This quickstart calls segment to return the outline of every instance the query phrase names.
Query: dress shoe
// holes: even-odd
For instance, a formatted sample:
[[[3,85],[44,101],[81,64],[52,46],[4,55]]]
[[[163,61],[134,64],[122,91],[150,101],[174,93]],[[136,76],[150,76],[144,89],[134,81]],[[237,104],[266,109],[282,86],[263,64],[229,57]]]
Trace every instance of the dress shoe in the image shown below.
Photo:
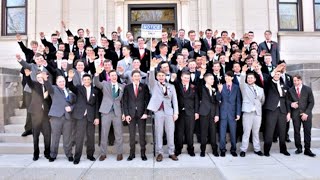
[[[213,153],[212,153],[215,157],[219,157],[219,153],[217,151],[213,151]]]
[[[284,156],[290,156],[290,153],[287,151],[283,151],[279,153],[286,155]]]
[[[44,155],[45,158],[48,159],[50,158],[50,155]]]
[[[49,162],[51,162],[55,161],[56,158],[54,158],[50,157],[49,160]]]
[[[231,152],[231,154],[233,157],[237,157],[238,156],[236,152],[232,151],[234,152]]]
[[[221,152],[220,155],[221,157],[225,157],[225,152]]]
[[[174,155],[169,155],[169,158],[173,160],[174,161],[178,161],[178,160],[177,156],[173,154]]]
[[[181,154],[181,151],[175,151],[175,155],[178,156]]]
[[[161,162],[163,159],[163,158],[162,154],[158,154],[157,158],[156,159],[157,162]]]
[[[260,151],[255,151],[253,152],[259,156],[263,156],[263,153]]]
[[[264,155],[264,156],[269,157],[270,155],[270,153],[269,152],[265,152]]]
[[[241,150],[240,155],[241,157],[245,157],[246,155],[246,153],[242,151]]]
[[[303,152],[302,149],[303,148],[297,148],[297,151],[296,149],[295,154],[301,154]]]
[[[123,155],[122,154],[118,154],[117,157],[117,161],[119,161],[123,160]]]
[[[143,161],[147,161],[147,158],[145,154],[141,154],[141,158]]]
[[[80,160],[76,159],[73,161],[73,164],[77,165],[78,163],[79,165]]]
[[[291,141],[289,137],[287,137],[285,141],[288,143],[292,142]]]
[[[195,155],[195,154],[196,153],[192,152],[187,153],[192,157],[196,156]]]
[[[23,137],[25,137],[32,134],[32,130],[28,130],[24,132],[20,135]]]
[[[311,152],[313,151],[309,150],[306,150],[305,149],[304,154],[311,157],[315,157],[317,155]]]
[[[103,161],[108,157],[106,155],[102,155],[99,157],[99,161]]]
[[[205,157],[205,152],[201,152],[200,155],[200,157]]]
[[[39,158],[39,156],[34,156],[33,159],[33,161],[37,161]]]
[[[114,141],[109,141],[108,144],[109,146],[113,146],[114,145]]]
[[[71,162],[75,161],[74,160],[74,158],[72,157],[68,157],[68,161]]]
[[[273,142],[276,143],[279,141],[277,139],[273,139]]]
[[[131,161],[135,158],[135,154],[133,154],[129,155],[129,157],[127,159],[127,161]]]
[[[96,159],[92,156],[87,156],[87,160],[88,159],[91,161],[96,161]]]

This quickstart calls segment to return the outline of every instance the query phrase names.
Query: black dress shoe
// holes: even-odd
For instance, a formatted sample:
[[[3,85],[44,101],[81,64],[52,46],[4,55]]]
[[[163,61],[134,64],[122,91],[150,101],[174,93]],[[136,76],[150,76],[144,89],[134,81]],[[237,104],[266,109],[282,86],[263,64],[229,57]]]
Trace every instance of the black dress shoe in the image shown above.
[[[279,141],[277,139],[273,139],[273,142],[276,143]]]
[[[264,155],[264,156],[269,157],[270,155],[270,153],[269,152],[265,152]]]
[[[225,152],[221,152],[220,155],[221,157],[225,157]]]
[[[263,156],[263,153],[260,151],[255,151],[253,152],[259,156]]]
[[[286,155],[284,156],[290,156],[290,153],[287,151],[283,151],[279,153]]]
[[[213,151],[213,153],[212,153],[215,157],[219,157],[219,153],[217,151]]]
[[[96,159],[92,156],[87,156],[87,160],[88,159],[91,161],[96,161]]]
[[[175,151],[175,155],[178,156],[181,154],[181,151]]]
[[[303,152],[301,148],[297,148],[297,151],[296,149],[295,154],[301,154]]]
[[[29,130],[24,132],[20,135],[23,137],[25,137],[32,134],[32,130]]]
[[[196,153],[192,152],[187,153],[192,157],[196,156],[195,155],[195,154]]]
[[[147,158],[145,154],[141,154],[141,158],[143,161],[147,161]]]
[[[231,154],[233,157],[237,157],[238,156],[236,152],[232,151],[234,152],[231,152]]]
[[[76,159],[73,161],[73,164],[76,164],[74,165],[79,164],[80,160]]]
[[[246,155],[246,153],[242,151],[241,150],[240,155],[241,157],[245,157]]]
[[[108,144],[109,146],[113,146],[114,145],[114,141],[109,141]]]
[[[289,137],[288,138],[287,137],[285,141],[288,143],[292,142],[291,141]]]
[[[127,161],[131,161],[135,158],[135,154],[133,154],[129,155],[129,157],[127,159]]]
[[[306,150],[305,149],[304,154],[311,157],[315,157],[317,155],[311,152],[313,151],[309,150]]]
[[[48,159],[50,158],[50,155],[44,155],[45,158]]]
[[[33,161],[37,161],[39,158],[39,156],[34,156],[33,159]]]
[[[74,158],[72,157],[68,157],[68,161],[71,162],[75,161],[74,160]]]
[[[50,157],[49,160],[49,162],[53,162],[56,158],[54,158]]]
[[[201,152],[200,155],[200,157],[205,157],[205,152]]]

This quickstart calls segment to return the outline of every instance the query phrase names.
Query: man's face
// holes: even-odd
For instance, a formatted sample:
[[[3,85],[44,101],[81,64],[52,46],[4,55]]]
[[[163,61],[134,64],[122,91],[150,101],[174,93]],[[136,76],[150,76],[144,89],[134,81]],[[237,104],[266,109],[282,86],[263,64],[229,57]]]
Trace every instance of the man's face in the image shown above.
[[[210,39],[212,36],[212,31],[206,31],[206,38]]]
[[[37,74],[36,78],[37,80],[40,84],[44,84],[44,82],[41,74]]]
[[[188,63],[188,66],[190,70],[195,70],[197,66],[196,62],[195,61],[191,61],[193,62]]]
[[[196,63],[198,67],[201,67],[202,63],[202,58],[201,57],[197,57],[196,59]]]
[[[235,44],[232,45],[232,50],[234,51],[239,49],[239,47]]]
[[[201,46],[201,42],[195,42],[194,47],[195,50],[200,50]]]
[[[42,65],[43,63],[41,62],[45,59],[41,56],[37,57],[35,57],[35,61],[38,66]]]
[[[256,80],[255,76],[251,74],[252,75],[248,75],[247,78],[247,83],[250,85],[254,84]]]
[[[160,83],[164,83],[166,78],[165,79],[166,75],[164,73],[160,72],[160,74],[158,71],[157,75],[157,79]]]
[[[246,60],[246,64],[250,67],[251,67],[253,62],[253,58],[248,59]]]
[[[185,31],[181,31],[183,30],[179,31],[179,34],[178,35],[180,39],[184,39],[185,33]]]
[[[242,55],[238,52],[237,51],[234,55],[234,60],[239,60],[240,59],[240,55]]]
[[[219,57],[219,60],[220,64],[225,64],[225,59],[226,57],[222,55],[222,56]]]
[[[264,57],[264,61],[267,65],[271,64],[272,60],[272,57],[270,56],[266,56]]]
[[[65,45],[63,44],[59,44],[58,49],[59,51],[63,51],[64,53],[65,49]]]
[[[83,50],[84,48],[84,43],[82,42],[78,42],[77,45],[79,49]]]
[[[293,80],[294,86],[297,87],[298,87],[302,84],[302,80],[301,80],[296,77],[294,77]]]
[[[214,52],[212,50],[208,50],[207,53],[207,54],[210,60],[211,59],[214,57]]]
[[[254,71],[256,72],[260,72],[261,70],[261,66],[262,65],[258,64],[254,67]]]
[[[105,53],[104,49],[98,49],[98,53],[99,57],[104,57]]]
[[[120,50],[121,46],[121,43],[117,41],[117,42],[114,43],[114,46],[116,50]]]
[[[93,50],[91,47],[87,47],[86,50],[86,54],[88,55],[90,55],[95,52]]]
[[[117,79],[118,77],[116,72],[112,72],[111,74],[110,72],[110,76],[111,82],[116,83],[117,81]]]
[[[133,69],[140,69],[140,64],[141,66],[140,60],[134,60],[132,63]]]
[[[196,34],[194,33],[190,33],[189,35],[189,39],[192,41],[194,41],[196,36]]]
[[[186,58],[190,55],[189,54],[188,50],[184,49],[185,50],[181,50],[183,51],[181,52],[184,57],[185,58]]]
[[[222,46],[220,45],[216,45],[215,50],[216,53],[221,53],[222,51]]]
[[[68,64],[66,60],[65,60],[61,62],[61,67],[62,69],[66,69],[67,68],[67,64]]]
[[[233,79],[233,77],[226,75],[225,78],[226,83],[231,83]]]
[[[82,62],[78,62],[76,66],[76,70],[79,72],[83,72],[84,70],[84,63]]]
[[[236,73],[240,73],[241,68],[239,64],[234,64],[233,67],[233,71]]]
[[[224,41],[228,36],[228,33],[222,33],[222,36],[221,36]]]
[[[220,68],[220,64],[214,64],[213,67],[213,71],[218,73],[219,71],[220,73],[221,66]]]
[[[32,51],[35,52],[36,52],[38,48],[38,44],[31,44]]]
[[[132,81],[136,83],[139,83],[141,79],[141,77],[140,73],[134,73],[132,76]]]
[[[222,38],[217,38],[217,45],[221,45],[221,47],[224,43]]]
[[[65,78],[61,76],[60,76],[56,79],[56,83],[57,85],[60,89],[64,89],[65,87]]]
[[[259,50],[258,49],[258,45],[255,43],[253,43],[251,47],[251,49]]]
[[[166,55],[168,51],[168,47],[164,46],[165,47],[160,48],[160,54],[162,55]]]
[[[115,32],[111,34],[113,42],[114,41],[118,39],[117,32],[116,34]]]
[[[168,33],[166,32],[162,32],[162,39],[166,40],[168,37]]]
[[[87,87],[91,86],[91,83],[92,81],[90,77],[83,77],[82,79],[83,85]]]
[[[84,36],[84,30],[78,30],[78,36],[81,38],[85,37]]]
[[[57,51],[56,55],[57,59],[62,59],[63,57],[63,52],[61,51]]]
[[[206,84],[207,84],[211,86],[214,84],[214,77],[210,75],[211,76],[207,76],[205,79]]]
[[[128,56],[130,52],[125,46],[123,49],[122,47],[122,52],[124,56]]]
[[[248,36],[250,40],[253,40],[254,38],[254,33],[248,33]]]
[[[74,44],[74,37],[68,37],[68,43],[70,44]]]
[[[58,37],[55,35],[53,36],[51,36],[51,40],[53,44],[56,44],[57,42]]]
[[[129,39],[132,35],[132,33],[131,32],[127,32],[126,34],[126,38]]]
[[[139,38],[138,41],[138,45],[140,48],[144,48],[144,46],[145,42],[143,38]]]
[[[95,46],[96,44],[96,38],[95,37],[91,37],[90,40],[91,45]]]
[[[251,50],[250,55],[254,57],[256,57],[258,55],[256,50]]]
[[[186,85],[189,84],[190,80],[190,75],[184,74],[181,76],[182,84]]]
[[[176,60],[178,64],[182,65],[184,62],[184,57],[182,55],[178,55]]]
[[[265,34],[264,35],[266,40],[271,40],[272,34],[269,32],[265,32]]]
[[[281,76],[281,72],[276,72],[274,75],[273,79],[277,81],[279,80]]]
[[[101,38],[101,45],[104,47],[108,47],[109,43],[107,39],[105,38]]]
[[[112,63],[110,62],[105,62],[103,65],[104,70],[107,72],[109,72],[112,68]]]
[[[169,65],[168,63],[165,63],[161,65],[161,71],[162,71],[168,74],[169,72],[170,74],[170,70]]]

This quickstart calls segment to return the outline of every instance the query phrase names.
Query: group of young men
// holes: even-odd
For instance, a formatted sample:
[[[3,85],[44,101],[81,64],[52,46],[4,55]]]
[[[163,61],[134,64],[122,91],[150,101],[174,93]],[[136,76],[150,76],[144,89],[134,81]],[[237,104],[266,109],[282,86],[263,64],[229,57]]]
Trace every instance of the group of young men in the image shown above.
[[[154,125],[156,161],[161,162],[164,154],[163,145],[166,140],[169,157],[176,162],[186,142],[189,156],[195,156],[193,136],[196,135],[200,144],[200,156],[205,157],[207,144],[211,145],[213,155],[225,157],[226,153],[226,135],[229,131],[231,144],[230,152],[232,156],[237,156],[237,140],[241,139],[240,156],[245,157],[251,136],[255,154],[269,156],[272,143],[279,137],[280,153],[289,156],[286,145],[290,140],[288,136],[289,122],[292,118],[294,129],[294,139],[298,154],[303,152],[300,135],[301,123],[304,129],[304,155],[315,157],[311,150],[312,109],[314,105],[312,90],[307,86],[302,84],[302,77],[298,75],[291,76],[286,73],[286,63],[280,60],[278,44],[271,40],[271,31],[265,31],[265,41],[259,44],[254,41],[254,32],[245,33],[241,40],[236,40],[233,32],[229,38],[227,31],[222,31],[218,38],[218,31],[208,29],[204,32],[200,31],[198,39],[194,30],[188,32],[189,39],[185,39],[185,30],[172,31],[169,38],[167,30],[163,30],[161,40],[150,42],[150,50],[146,48],[146,40],[139,36],[135,42],[131,32],[126,32],[126,41],[121,38],[121,27],[111,33],[112,40],[107,38],[102,26],[99,46],[96,37],[90,36],[90,30],[86,30],[87,38],[83,29],[79,29],[77,35],[73,35],[63,22],[61,23],[68,36],[68,42],[63,44],[59,31],[51,35],[51,42],[47,41],[43,32],[39,33],[43,47],[36,41],[31,41],[31,50],[22,43],[20,35],[17,35],[17,40],[27,59],[23,60],[19,54],[15,55],[22,68],[25,104],[28,112],[26,130],[21,136],[33,134],[34,142],[34,151],[33,160],[39,160],[39,134],[43,132],[45,148],[44,155],[51,162],[57,158],[60,136],[63,135],[63,148],[68,160],[78,165],[85,141],[87,158],[94,162],[95,142],[95,127],[100,124],[100,161],[106,160],[108,152],[107,148],[110,143],[109,133],[114,134],[114,144],[118,161],[123,160],[123,126],[128,126],[130,138],[130,152],[127,161],[135,159],[136,125],[138,126],[141,159],[146,161],[146,120],[153,116]],[[264,139],[263,151],[260,145],[260,130]],[[72,150],[73,145],[75,150],[74,156]]]

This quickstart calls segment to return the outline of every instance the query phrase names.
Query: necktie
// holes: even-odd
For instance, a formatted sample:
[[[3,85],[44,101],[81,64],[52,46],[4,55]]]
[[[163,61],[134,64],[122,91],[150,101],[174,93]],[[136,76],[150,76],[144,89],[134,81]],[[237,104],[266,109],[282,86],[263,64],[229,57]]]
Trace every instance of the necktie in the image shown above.
[[[300,99],[300,90],[298,86],[296,89],[298,98]]]
[[[100,61],[100,66],[102,67],[103,66],[103,62],[104,62],[102,58]]]
[[[106,80],[107,82],[111,80],[110,79],[108,73],[106,71]]]
[[[138,85],[135,85],[135,96],[138,97]]]
[[[212,40],[208,39],[207,40],[210,50],[212,46],[211,45],[211,41]]]
[[[255,88],[252,84],[251,88],[255,94],[255,97],[257,97],[257,93]]]
[[[115,85],[112,85],[112,96],[114,100],[117,96]]]
[[[231,91],[231,86],[229,85],[227,85],[228,93],[232,92]]]
[[[80,51],[80,59],[81,59],[83,55],[82,51]]]
[[[264,87],[264,83],[263,76],[264,75],[260,74],[260,79],[262,87]]]
[[[185,94],[186,90],[187,92],[186,85],[183,85],[183,90]]]

